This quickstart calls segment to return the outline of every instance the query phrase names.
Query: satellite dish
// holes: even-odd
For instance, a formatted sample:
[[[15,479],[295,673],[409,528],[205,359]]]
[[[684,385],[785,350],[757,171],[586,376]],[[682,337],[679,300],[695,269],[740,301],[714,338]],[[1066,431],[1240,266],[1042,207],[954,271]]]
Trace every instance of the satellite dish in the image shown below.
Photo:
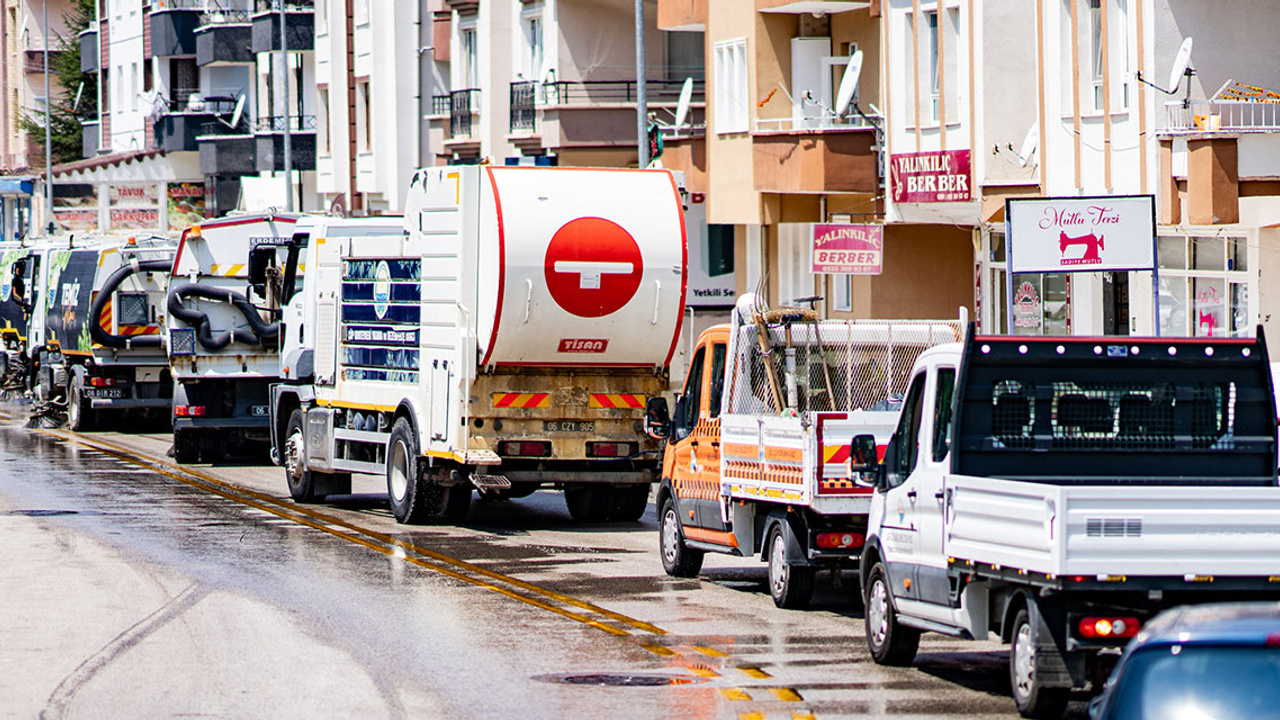
[[[674,121],[675,127],[678,128],[682,126],[687,118],[690,107],[692,97],[693,81],[693,77],[687,77],[683,84],[680,94]]]
[[[837,117],[844,115],[847,110],[857,88],[863,62],[863,52],[859,49],[849,58],[839,86],[834,112]]]
[[[242,117],[246,100],[246,95],[240,95],[237,99],[230,122],[232,129],[238,128]],[[287,122],[287,117],[285,121]]]
[[[1176,91],[1183,75],[1187,73],[1193,44],[1193,38],[1187,37],[1181,45],[1175,57],[1169,78],[1168,84],[1169,90],[1165,91],[1171,94]]]
[[[1026,167],[1031,164],[1031,159],[1038,147],[1038,125],[1032,125],[1029,129],[1024,138],[1019,154],[1021,166]]]

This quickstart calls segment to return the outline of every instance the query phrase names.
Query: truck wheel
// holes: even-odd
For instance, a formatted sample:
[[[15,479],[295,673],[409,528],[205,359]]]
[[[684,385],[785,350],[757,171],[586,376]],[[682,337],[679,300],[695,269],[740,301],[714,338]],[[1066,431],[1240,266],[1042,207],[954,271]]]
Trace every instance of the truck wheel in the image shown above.
[[[788,563],[786,555],[786,537],[780,524],[775,526],[766,545],[768,549],[768,572],[770,593],[776,606],[785,609],[798,609],[807,607],[812,598],[815,568]]]
[[[704,551],[689,548],[685,544],[680,520],[673,500],[669,498],[663,502],[660,514],[660,529],[659,540],[662,563],[667,574],[673,577],[687,578],[696,577],[701,568],[704,558]]]
[[[203,462],[212,464],[220,462],[224,460],[226,455],[224,442],[219,431],[207,429],[203,432],[198,434],[200,449],[200,454]]]
[[[564,488],[564,495],[567,509],[574,520],[581,522],[598,522],[608,519],[613,507],[613,498],[611,494],[603,491],[612,489],[586,485],[571,485]]]
[[[192,431],[182,431],[174,430],[174,458],[177,463],[186,465],[199,462],[199,441],[196,433]]]
[[[917,652],[920,636],[920,630],[903,626],[898,623],[886,571],[881,563],[876,563],[868,577],[865,606],[866,637],[870,653],[877,664],[893,666],[907,666],[911,664]]]
[[[294,410],[289,419],[285,434],[282,463],[285,469],[287,482],[291,496],[295,502],[306,504],[319,502],[322,498],[316,494],[313,475],[306,465],[304,425],[302,410]]]
[[[607,519],[624,522],[635,522],[641,520],[648,507],[648,501],[650,490],[650,485],[637,485],[612,488],[612,506]]]
[[[1069,699],[1070,688],[1043,687],[1036,672],[1037,650],[1034,641],[1029,612],[1024,608],[1016,615],[1013,627],[1009,666],[1012,695],[1019,712],[1026,718],[1059,718],[1064,715]]]
[[[91,405],[91,399],[84,398],[82,378],[72,377],[68,391],[68,397],[67,414],[68,428],[73,431],[84,431],[92,429],[96,417]]]
[[[438,505],[444,499],[439,493],[444,489],[434,485],[435,493],[421,471],[417,438],[410,422],[402,417],[396,420],[392,429],[387,456],[387,478],[389,499],[392,512],[398,522],[404,524],[420,524],[429,520],[428,505]]]

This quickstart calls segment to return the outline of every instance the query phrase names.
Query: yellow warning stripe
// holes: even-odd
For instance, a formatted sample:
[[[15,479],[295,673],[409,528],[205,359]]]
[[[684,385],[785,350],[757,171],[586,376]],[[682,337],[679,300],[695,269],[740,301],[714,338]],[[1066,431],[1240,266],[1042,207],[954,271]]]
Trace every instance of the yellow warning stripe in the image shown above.
[[[225,265],[213,264],[210,269],[211,275],[227,277],[239,276],[243,274],[246,266],[243,264],[237,264]]]
[[[589,407],[595,409],[644,409],[646,400],[646,396],[642,394],[618,393],[591,393],[589,399]]]
[[[550,407],[550,393],[518,393],[496,392],[492,394],[492,403],[494,408],[515,408],[519,409],[546,408]]]

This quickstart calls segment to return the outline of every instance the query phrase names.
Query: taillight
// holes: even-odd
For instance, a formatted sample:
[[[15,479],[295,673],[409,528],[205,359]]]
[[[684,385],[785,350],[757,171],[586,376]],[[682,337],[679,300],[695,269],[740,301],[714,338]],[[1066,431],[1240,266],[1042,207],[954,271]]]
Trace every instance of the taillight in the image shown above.
[[[117,384],[116,378],[103,377],[88,378],[88,385],[92,387],[111,387]]]
[[[637,453],[638,447],[637,443],[623,442],[588,442],[586,445],[586,455],[589,457],[600,458],[622,458],[629,457]]]
[[[1280,633],[1272,633],[1267,636],[1265,643],[1266,646],[1274,648],[1276,647],[1280,647]]]
[[[206,406],[184,405],[175,405],[173,411],[175,417],[202,417],[206,415]]]
[[[547,441],[504,441],[499,444],[499,455],[510,457],[551,457],[551,443]]]
[[[866,540],[862,533],[850,532],[828,532],[815,535],[815,543],[818,548],[825,549],[846,549],[861,548]]]
[[[1138,633],[1141,623],[1136,617],[1085,617],[1080,620],[1077,626],[1080,637],[1088,639],[1100,639],[1129,638],[1134,636]]]

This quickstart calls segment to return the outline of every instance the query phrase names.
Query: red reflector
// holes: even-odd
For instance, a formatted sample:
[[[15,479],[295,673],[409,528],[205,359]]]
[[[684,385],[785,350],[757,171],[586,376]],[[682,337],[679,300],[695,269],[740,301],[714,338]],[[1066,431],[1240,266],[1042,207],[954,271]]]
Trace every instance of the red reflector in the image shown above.
[[[612,442],[588,442],[586,448],[587,457],[610,458],[627,457],[635,453],[636,447],[634,444],[625,442],[618,443]]]
[[[175,417],[189,417],[189,406],[183,405],[174,405],[173,412]]]
[[[205,416],[206,412],[206,406],[189,406],[189,412],[192,417],[201,417]]]
[[[110,387],[116,384],[115,378],[96,377],[88,379],[88,385],[92,387]]]
[[[831,532],[829,533],[820,533],[816,535],[815,540],[817,547],[825,549],[842,549],[859,548],[863,546],[865,541],[865,537],[862,533],[852,532]]]
[[[1081,637],[1091,639],[1129,638],[1136,635],[1141,625],[1140,621],[1134,617],[1087,617],[1080,620],[1078,624],[1078,630]]]
[[[499,454],[506,456],[521,457],[549,457],[551,453],[551,443],[544,441],[507,441],[499,444]]]
[[[1266,647],[1280,647],[1280,633],[1272,633],[1267,636],[1265,643]]]

